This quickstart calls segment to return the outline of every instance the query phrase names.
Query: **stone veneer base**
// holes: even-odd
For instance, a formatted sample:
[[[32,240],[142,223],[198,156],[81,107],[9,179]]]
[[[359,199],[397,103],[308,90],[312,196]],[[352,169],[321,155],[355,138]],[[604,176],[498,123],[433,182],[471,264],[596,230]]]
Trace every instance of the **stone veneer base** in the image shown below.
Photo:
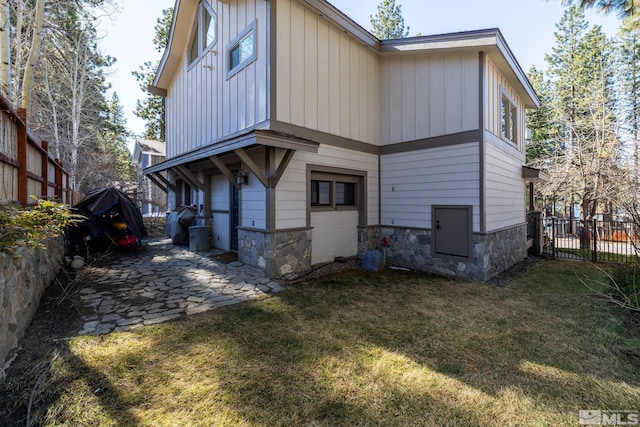
[[[311,270],[311,240],[312,234],[311,229],[302,229],[275,231],[271,232],[267,231],[239,228],[239,239],[238,260],[244,263],[264,270],[267,277],[272,278],[277,278],[293,274],[302,273]]]
[[[386,264],[391,264],[416,270],[429,272],[445,276],[456,277],[477,281],[487,281],[526,258],[526,223],[497,231],[481,234],[473,233],[473,253],[468,259],[442,256],[432,253],[432,241],[431,230],[388,226],[359,227],[358,242],[359,256],[362,257],[367,250],[378,248],[382,250],[382,239],[386,238],[389,246],[385,251]]]

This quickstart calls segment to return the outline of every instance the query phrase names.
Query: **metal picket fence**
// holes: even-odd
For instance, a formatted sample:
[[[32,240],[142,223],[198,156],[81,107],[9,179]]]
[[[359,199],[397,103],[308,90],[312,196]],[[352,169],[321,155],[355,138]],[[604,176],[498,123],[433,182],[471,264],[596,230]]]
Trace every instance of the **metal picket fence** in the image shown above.
[[[567,219],[552,217],[541,219],[543,231],[543,254],[554,258],[577,259],[584,259],[594,262],[620,263],[637,262],[639,256],[638,245],[640,238],[632,222],[614,221]]]

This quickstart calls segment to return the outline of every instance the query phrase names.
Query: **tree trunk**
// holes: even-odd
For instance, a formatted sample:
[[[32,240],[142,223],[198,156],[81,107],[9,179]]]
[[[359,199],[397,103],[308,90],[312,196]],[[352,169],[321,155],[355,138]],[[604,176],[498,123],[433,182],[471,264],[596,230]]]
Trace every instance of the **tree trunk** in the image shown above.
[[[33,83],[34,70],[39,56],[42,36],[44,9],[45,0],[37,0],[36,7],[36,11],[34,23],[32,43],[24,73],[24,77],[22,82],[21,95],[21,107],[28,111],[31,103],[31,90]]]
[[[56,101],[53,97],[53,90],[51,87],[48,71],[44,73],[44,78],[47,95],[51,106],[51,115],[52,123],[51,123],[53,138],[54,136],[54,154],[56,159],[61,159],[61,140],[60,136],[58,112]]]
[[[71,187],[74,191],[78,191],[79,187],[78,176],[78,153],[82,142],[80,136],[81,115],[85,99],[85,87],[87,83],[87,69],[85,61],[88,55],[88,48],[83,37],[79,36],[75,52],[72,74],[71,101],[71,175]]]
[[[10,99],[11,71],[10,48],[10,32],[9,17],[10,15],[9,0],[0,0],[0,88],[5,96]]]

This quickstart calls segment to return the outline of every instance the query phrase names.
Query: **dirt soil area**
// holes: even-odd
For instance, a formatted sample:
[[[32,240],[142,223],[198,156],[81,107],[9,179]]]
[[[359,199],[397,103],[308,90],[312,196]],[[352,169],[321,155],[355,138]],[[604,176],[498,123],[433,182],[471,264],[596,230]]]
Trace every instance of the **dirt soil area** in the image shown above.
[[[47,289],[41,301],[40,307],[21,341],[14,360],[5,372],[6,376],[5,380],[0,379],[0,426],[25,426],[27,407],[30,394],[38,379],[49,363],[59,341],[73,337],[81,330],[83,322],[77,301],[77,284],[73,282],[73,272],[63,271]]]

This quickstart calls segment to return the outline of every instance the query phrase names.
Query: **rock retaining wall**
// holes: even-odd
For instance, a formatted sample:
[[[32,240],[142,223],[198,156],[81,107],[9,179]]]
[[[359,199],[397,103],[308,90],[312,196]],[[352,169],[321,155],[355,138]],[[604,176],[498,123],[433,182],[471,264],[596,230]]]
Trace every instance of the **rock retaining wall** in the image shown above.
[[[37,249],[19,248],[13,255],[0,251],[0,368],[3,368],[12,351],[23,336],[37,310],[42,296],[46,288],[54,279],[60,270],[64,253],[64,238],[48,239],[45,243],[46,249]],[[1,376],[4,370],[0,369]]]
[[[154,217],[145,217],[143,220],[145,227],[149,237],[161,237],[167,235],[166,228],[166,216],[156,216]]]

